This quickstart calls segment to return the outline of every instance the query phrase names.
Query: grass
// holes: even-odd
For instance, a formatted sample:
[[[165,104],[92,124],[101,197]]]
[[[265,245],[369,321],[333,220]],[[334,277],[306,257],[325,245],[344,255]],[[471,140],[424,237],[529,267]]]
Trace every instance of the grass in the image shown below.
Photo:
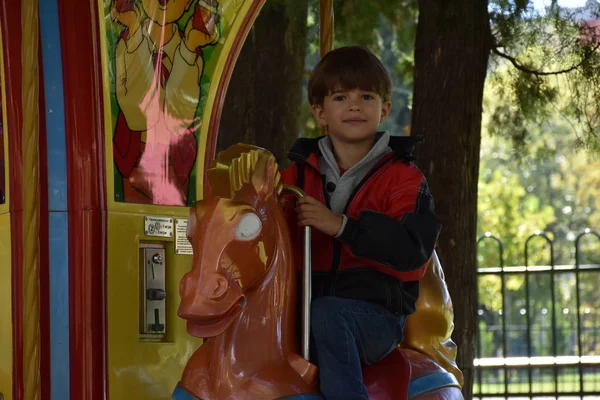
[[[484,378],[481,387],[476,377],[474,384],[474,394],[479,395],[489,395],[493,394],[502,395],[506,394],[529,393],[530,387],[526,371],[519,371],[519,374],[509,370],[509,378],[508,391],[505,391],[505,386],[502,377],[502,371],[500,370],[498,376],[493,376],[488,373]],[[532,375],[531,393],[546,393],[550,394],[559,393],[571,393],[580,392],[579,373],[573,373],[566,374],[559,371],[558,380],[558,385],[555,384],[552,370],[534,371],[538,373]],[[584,393],[596,394],[600,393],[600,372],[589,373],[584,371],[583,390]]]

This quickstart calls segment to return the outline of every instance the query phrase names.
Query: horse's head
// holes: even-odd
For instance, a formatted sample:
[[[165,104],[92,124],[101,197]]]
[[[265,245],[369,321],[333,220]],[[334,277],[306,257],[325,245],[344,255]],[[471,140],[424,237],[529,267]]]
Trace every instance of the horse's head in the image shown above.
[[[192,208],[188,224],[188,236],[194,251],[192,270],[183,277],[180,286],[181,303],[179,309],[179,316],[187,320],[187,329],[191,335],[199,337],[213,337],[225,331],[246,306],[246,295],[263,280],[277,256],[276,250],[280,234],[278,226],[286,223],[277,200],[281,189],[280,177],[274,156],[267,151],[254,146],[239,144],[219,154],[207,173],[210,194]]]

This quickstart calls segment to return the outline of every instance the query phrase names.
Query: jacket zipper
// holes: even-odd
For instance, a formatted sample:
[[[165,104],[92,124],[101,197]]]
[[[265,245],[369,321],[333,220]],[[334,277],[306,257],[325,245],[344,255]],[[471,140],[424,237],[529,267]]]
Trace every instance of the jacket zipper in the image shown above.
[[[332,264],[328,276],[324,285],[322,285],[320,296],[325,295],[324,290],[330,291],[331,287],[330,287],[337,272],[341,258],[341,253],[342,243],[338,240],[333,240]],[[359,191],[370,179],[374,175],[382,168],[395,158],[393,157],[388,157],[387,159],[373,167],[354,189],[349,198],[344,209],[343,214],[346,214],[352,202]],[[322,180],[319,193],[321,198],[320,201],[327,202],[326,198],[324,185]],[[320,176],[320,170],[306,160],[299,159],[294,161],[302,162],[306,165],[315,169]],[[329,204],[325,205],[329,208]]]
[[[349,198],[344,209],[343,214],[346,214],[352,202],[359,191],[370,179],[376,173],[393,159],[393,157],[389,157],[388,159],[376,166],[370,171],[367,174],[359,183],[354,189]],[[338,240],[334,240],[333,252],[332,261],[330,272],[330,277],[333,278],[337,272],[341,258],[341,253],[342,243]]]

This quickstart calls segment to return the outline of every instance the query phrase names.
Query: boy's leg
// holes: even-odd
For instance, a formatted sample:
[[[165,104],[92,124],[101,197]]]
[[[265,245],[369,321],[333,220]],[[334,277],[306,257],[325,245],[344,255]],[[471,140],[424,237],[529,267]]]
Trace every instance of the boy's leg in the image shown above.
[[[403,338],[404,317],[395,315],[378,305],[362,301],[335,297],[322,297],[313,301],[311,309],[311,329],[315,346],[322,394],[329,400],[368,400],[368,392],[362,381],[361,363],[370,364],[377,362],[392,351]]]

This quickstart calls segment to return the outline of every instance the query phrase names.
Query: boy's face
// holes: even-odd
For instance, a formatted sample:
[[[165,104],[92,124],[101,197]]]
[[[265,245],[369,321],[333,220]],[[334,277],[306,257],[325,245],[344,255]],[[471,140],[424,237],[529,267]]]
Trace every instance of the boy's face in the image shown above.
[[[183,16],[183,15],[189,8],[192,0],[141,0],[142,5],[145,12],[148,16],[150,18],[157,23],[162,26],[172,23],[176,21]]]
[[[371,91],[359,89],[337,89],[324,98],[323,106],[318,105],[312,106],[313,114],[321,126],[326,127],[329,134],[333,140],[349,143],[362,142],[373,139],[380,123],[388,117],[391,107],[391,101],[383,102],[379,95]]]

